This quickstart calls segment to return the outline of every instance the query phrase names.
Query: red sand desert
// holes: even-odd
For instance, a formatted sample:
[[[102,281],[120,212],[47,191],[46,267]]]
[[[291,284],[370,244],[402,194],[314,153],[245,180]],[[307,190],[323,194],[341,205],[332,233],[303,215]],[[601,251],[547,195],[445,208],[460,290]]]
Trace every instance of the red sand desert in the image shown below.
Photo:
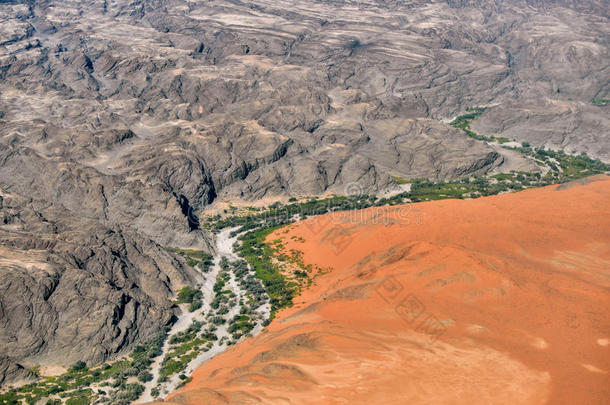
[[[193,381],[170,397],[166,403],[192,404],[609,404],[610,396],[610,178],[602,176],[575,183],[467,201],[449,200],[336,214],[311,219],[271,234],[270,239],[282,238],[287,248],[303,251],[305,262],[333,269],[320,277],[296,299],[293,308],[281,311],[266,331],[218,356],[196,371]]]

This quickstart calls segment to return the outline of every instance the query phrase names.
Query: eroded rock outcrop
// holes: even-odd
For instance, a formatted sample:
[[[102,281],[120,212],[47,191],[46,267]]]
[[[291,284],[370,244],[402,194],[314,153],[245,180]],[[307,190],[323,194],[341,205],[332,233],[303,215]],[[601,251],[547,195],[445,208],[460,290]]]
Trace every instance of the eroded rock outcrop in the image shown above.
[[[100,362],[125,352],[136,342],[144,341],[172,322],[178,310],[173,303],[174,291],[183,285],[195,285],[199,280],[197,272],[150,240],[116,226],[109,228],[88,218],[77,219],[69,211],[36,203],[22,204],[27,200],[4,193],[2,197],[3,225],[0,231],[0,266],[2,273],[0,280],[0,339],[2,343],[0,355],[22,365],[33,366],[37,364],[66,366],[82,360],[92,363]],[[14,366],[6,368],[4,377],[9,380],[22,374]]]

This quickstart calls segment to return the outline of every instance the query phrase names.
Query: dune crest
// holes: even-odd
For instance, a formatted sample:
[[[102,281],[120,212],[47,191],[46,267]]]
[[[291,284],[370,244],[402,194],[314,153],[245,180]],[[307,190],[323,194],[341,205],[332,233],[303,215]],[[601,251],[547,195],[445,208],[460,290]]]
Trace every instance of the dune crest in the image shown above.
[[[610,396],[610,355],[608,346],[610,310],[610,177],[601,176],[569,186],[555,186],[468,201],[448,200],[389,208],[374,208],[358,213],[339,213],[318,217],[277,231],[268,238],[283,238],[286,248],[302,250],[305,262],[332,268],[296,299],[293,308],[282,311],[264,333],[219,355],[196,371],[193,380],[164,403],[187,404],[352,404],[356,403],[411,404],[491,403],[496,404],[603,404]]]

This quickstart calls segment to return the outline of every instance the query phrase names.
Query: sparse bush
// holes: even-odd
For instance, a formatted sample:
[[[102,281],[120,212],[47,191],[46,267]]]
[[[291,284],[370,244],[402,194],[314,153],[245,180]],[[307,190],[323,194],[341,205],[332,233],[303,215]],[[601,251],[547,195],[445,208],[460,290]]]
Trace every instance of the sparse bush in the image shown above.
[[[87,369],[87,366],[85,362],[83,361],[79,361],[75,363],[70,367],[70,371],[75,372],[81,371]]]
[[[146,371],[143,371],[138,374],[138,380],[143,383],[145,383],[153,380],[153,375],[150,373]]]

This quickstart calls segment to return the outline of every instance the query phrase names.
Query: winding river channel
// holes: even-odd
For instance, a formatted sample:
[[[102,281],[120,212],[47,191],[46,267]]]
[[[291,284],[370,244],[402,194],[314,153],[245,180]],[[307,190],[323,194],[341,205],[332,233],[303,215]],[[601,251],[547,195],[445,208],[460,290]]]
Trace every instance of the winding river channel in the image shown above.
[[[228,329],[230,320],[240,313],[240,305],[235,305],[230,307],[227,313],[216,315],[224,318],[225,322],[217,326],[214,332],[217,337],[210,348],[190,361],[186,369],[169,377],[166,381],[160,382],[160,372],[163,364],[163,360],[172,349],[171,338],[187,330],[196,320],[204,325],[209,324],[209,316],[206,320],[206,315],[215,310],[210,306],[216,295],[214,286],[222,269],[221,262],[225,257],[230,263],[240,259],[232,248],[239,235],[230,236],[238,228],[229,228],[221,231],[216,237],[216,249],[217,253],[212,268],[206,273],[202,273],[203,279],[201,286],[203,306],[194,312],[188,312],[188,304],[181,304],[182,313],[172,327],[164,344],[161,355],[157,357],[151,367],[152,380],[145,384],[145,390],[137,403],[142,403],[154,400],[152,392],[155,387],[159,390],[161,398],[176,390],[182,381],[178,375],[183,374],[189,377],[196,368],[216,355],[226,350],[231,341],[232,336]],[[223,288],[225,292],[229,290],[234,294],[236,300],[248,300],[247,291],[241,286],[233,272],[229,272],[230,276]],[[263,322],[270,316],[270,303],[265,303],[256,309],[257,316],[253,318],[255,325],[248,335],[257,335],[263,328]],[[251,268],[249,274],[253,274]]]

